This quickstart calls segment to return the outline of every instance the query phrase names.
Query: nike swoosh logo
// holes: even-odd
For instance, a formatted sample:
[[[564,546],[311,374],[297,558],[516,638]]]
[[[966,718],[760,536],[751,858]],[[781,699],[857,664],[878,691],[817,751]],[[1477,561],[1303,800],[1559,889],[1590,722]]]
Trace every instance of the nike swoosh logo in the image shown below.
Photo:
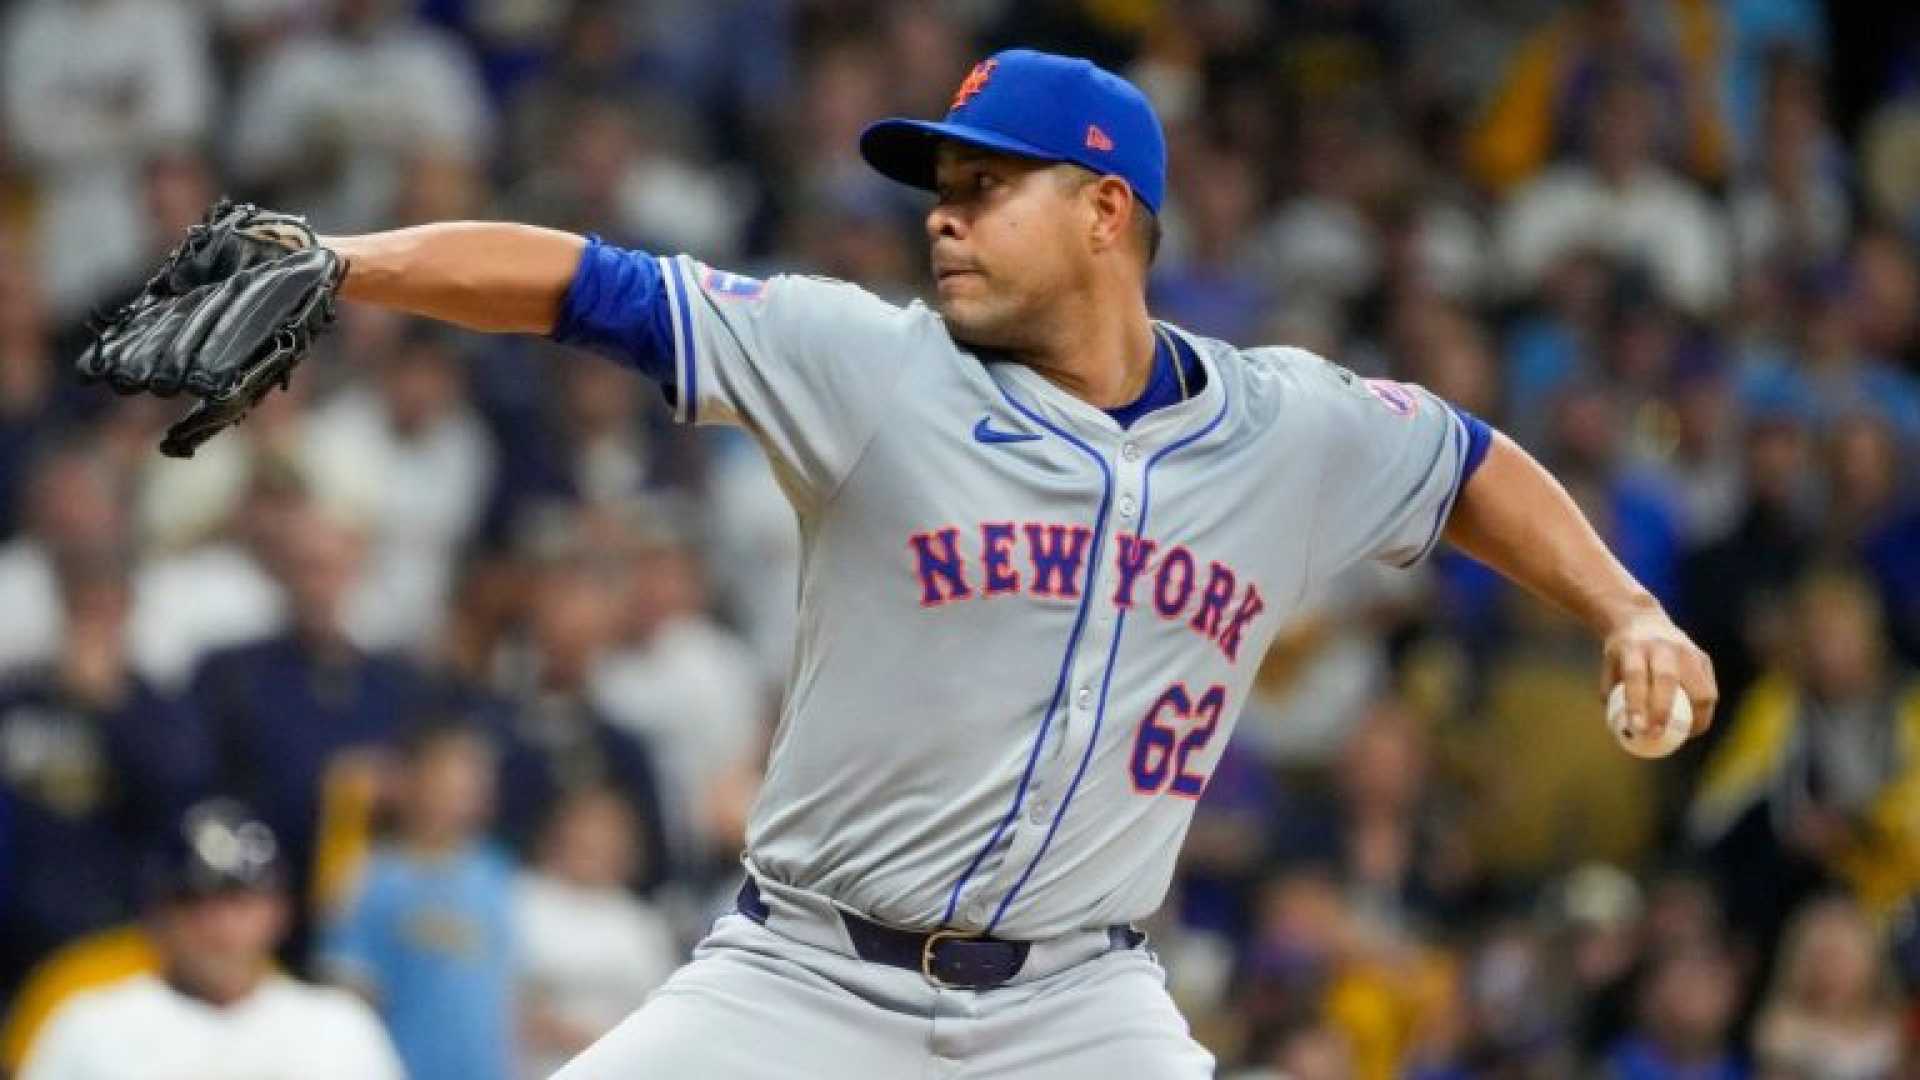
[[[994,429],[989,426],[989,417],[983,416],[974,427],[973,436],[978,442],[986,444],[996,444],[1013,443],[1040,440],[1041,436],[1034,434],[1000,431]]]

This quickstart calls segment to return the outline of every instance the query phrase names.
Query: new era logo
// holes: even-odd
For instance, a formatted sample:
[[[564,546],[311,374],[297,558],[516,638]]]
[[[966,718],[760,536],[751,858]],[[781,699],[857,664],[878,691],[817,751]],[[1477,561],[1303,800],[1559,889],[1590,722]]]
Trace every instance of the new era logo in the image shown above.
[[[1114,149],[1114,145],[1110,137],[1101,129],[1097,125],[1089,124],[1086,130],[1085,143],[1087,147],[1098,151],[1109,152]]]

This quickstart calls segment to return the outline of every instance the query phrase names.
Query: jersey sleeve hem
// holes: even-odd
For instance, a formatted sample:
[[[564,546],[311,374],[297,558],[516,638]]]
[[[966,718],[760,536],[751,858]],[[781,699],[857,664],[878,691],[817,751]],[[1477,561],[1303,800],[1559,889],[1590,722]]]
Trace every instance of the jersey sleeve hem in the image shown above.
[[[1437,511],[1428,537],[1417,552],[1405,560],[1393,565],[1402,569],[1411,568],[1429,556],[1440,540],[1466,479],[1470,453],[1467,425],[1458,413],[1448,406],[1447,411],[1450,422],[1450,439],[1454,447],[1455,471],[1448,495]]]
[[[696,339],[693,332],[689,298],[684,274],[678,260],[671,257],[661,257],[661,269],[668,296],[673,345],[676,395],[673,402],[674,418],[678,423],[691,424],[697,423],[699,393]]]

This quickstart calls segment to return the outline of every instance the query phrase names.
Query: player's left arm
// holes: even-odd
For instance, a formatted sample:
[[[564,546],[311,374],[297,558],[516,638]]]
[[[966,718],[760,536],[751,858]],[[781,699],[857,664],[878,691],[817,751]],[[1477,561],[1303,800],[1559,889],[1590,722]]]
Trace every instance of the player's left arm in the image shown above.
[[[1670,618],[1658,602],[1614,556],[1559,481],[1522,448],[1503,435],[1494,432],[1485,456],[1457,494],[1442,535],[1462,551],[1582,621],[1603,641],[1603,692],[1617,682],[1625,684],[1628,713],[1635,723],[1650,712],[1653,723],[1664,726],[1676,684],[1685,690],[1692,706],[1695,736],[1709,727],[1718,692],[1711,661]]]

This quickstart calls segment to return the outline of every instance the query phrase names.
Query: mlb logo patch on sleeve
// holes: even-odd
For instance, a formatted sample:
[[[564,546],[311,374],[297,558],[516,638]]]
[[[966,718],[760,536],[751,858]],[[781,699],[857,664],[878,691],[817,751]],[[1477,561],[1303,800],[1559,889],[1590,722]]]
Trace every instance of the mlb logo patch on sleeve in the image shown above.
[[[1362,380],[1368,391],[1391,412],[1402,417],[1412,417],[1417,412],[1418,404],[1417,398],[1403,384],[1390,380],[1370,378]]]
[[[766,285],[763,280],[713,269],[707,269],[702,279],[702,288],[711,295],[738,299],[756,299],[764,293]]]

